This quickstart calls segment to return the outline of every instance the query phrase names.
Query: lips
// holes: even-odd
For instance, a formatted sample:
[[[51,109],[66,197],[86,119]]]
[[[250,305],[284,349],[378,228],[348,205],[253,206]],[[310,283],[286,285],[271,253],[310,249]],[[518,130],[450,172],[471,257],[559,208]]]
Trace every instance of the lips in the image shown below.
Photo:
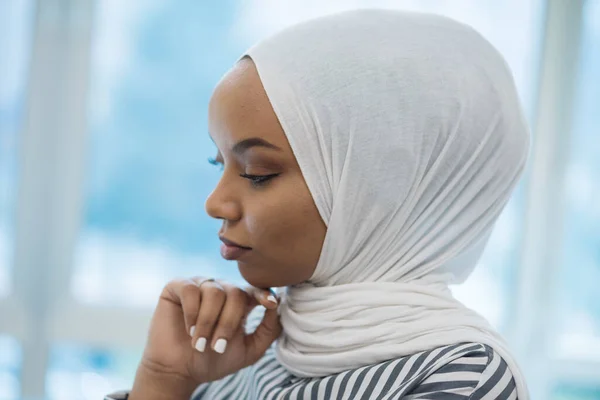
[[[224,259],[229,260],[236,260],[246,253],[252,250],[250,247],[243,246],[236,243],[223,237],[219,237],[223,243],[220,249],[221,255]]]
[[[242,256],[244,254],[250,251],[250,249],[240,247],[236,246],[230,246],[224,243],[223,242],[220,249],[221,255],[224,259],[229,260],[236,260]]]

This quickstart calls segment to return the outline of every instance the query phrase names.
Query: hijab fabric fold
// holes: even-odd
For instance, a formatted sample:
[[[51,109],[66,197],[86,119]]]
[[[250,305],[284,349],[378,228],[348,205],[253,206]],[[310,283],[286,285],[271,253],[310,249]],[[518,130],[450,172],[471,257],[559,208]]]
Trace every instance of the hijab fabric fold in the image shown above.
[[[311,20],[291,27],[254,45],[244,55],[253,59],[266,92],[287,137],[320,214],[328,229],[316,270],[308,282],[287,288],[280,309],[284,332],[277,343],[276,352],[279,362],[295,375],[307,377],[323,376],[455,343],[476,342],[490,345],[506,360],[515,379],[520,400],[529,398],[525,381],[505,343],[484,318],[454,299],[447,285],[463,282],[475,267],[497,219],[524,169],[529,147],[529,134],[510,70],[497,50],[472,28],[445,17],[388,10],[355,10]]]

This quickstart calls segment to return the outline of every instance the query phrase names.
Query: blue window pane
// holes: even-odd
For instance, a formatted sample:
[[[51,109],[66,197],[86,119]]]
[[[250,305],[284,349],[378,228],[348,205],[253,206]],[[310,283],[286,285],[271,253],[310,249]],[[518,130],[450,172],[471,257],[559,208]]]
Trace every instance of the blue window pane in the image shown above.
[[[100,0],[93,47],[89,129],[90,139],[84,222],[76,254],[72,291],[78,300],[90,303],[112,303],[122,305],[153,306],[163,284],[175,276],[209,275],[237,281],[241,280],[235,264],[220,260],[217,233],[220,224],[204,214],[204,201],[218,180],[219,171],[205,161],[217,152],[206,131],[207,103],[215,83],[249,45],[276,30],[300,20],[353,7],[388,6],[392,3],[366,1],[326,6],[325,2],[275,2],[266,7],[259,1],[237,2],[226,1],[212,7],[198,1],[168,2],[126,2]],[[393,7],[441,13],[473,25],[503,52],[513,70],[525,107],[529,108],[538,39],[540,1],[470,2],[468,7],[449,6],[448,1],[403,2]],[[504,231],[498,231],[494,240],[502,242],[503,255],[492,249],[472,282],[488,282],[501,305],[491,304],[484,312],[501,322],[514,250],[519,237],[506,234],[518,230],[520,208],[517,203],[504,218]],[[465,287],[468,305],[481,305],[472,289],[477,284]],[[506,30],[508,18],[512,29]]]
[[[30,46],[33,17],[31,0],[1,1],[0,6],[0,297],[7,295],[10,289],[10,268],[12,263],[13,235],[13,215],[16,191],[16,155],[18,151],[18,135],[22,125],[23,112],[25,101],[25,85]]]
[[[21,372],[22,359],[21,348],[18,341],[11,337],[4,335],[0,335],[0,400],[15,400],[19,399],[20,393],[20,383],[19,379]]]
[[[596,400],[600,398],[600,386],[586,385],[581,385],[565,383],[558,383],[554,388],[552,393],[551,400]]]
[[[574,108],[574,121],[569,163],[566,176],[563,263],[559,304],[561,305],[561,319],[558,345],[556,349],[561,356],[600,361],[600,293],[597,286],[600,281],[600,114],[600,25],[600,1],[588,1],[585,5],[582,38],[579,81]]]
[[[136,351],[127,349],[104,349],[69,343],[59,343],[52,347],[50,357],[50,362],[46,380],[47,393],[50,400],[95,400],[104,398],[106,394],[119,390],[130,389],[133,383],[136,369],[142,354],[142,348]]]
[[[206,110],[212,87],[245,47],[245,43],[228,41],[228,32],[234,20],[233,5],[222,1],[219,8],[210,8],[203,2],[141,2],[99,1],[93,49],[88,181],[84,225],[77,250],[75,274],[72,285],[74,295],[83,302],[154,306],[161,288],[168,280],[177,276],[209,275],[235,280],[240,280],[236,265],[220,259],[217,233],[219,224],[204,214],[204,201],[219,178],[219,170],[206,161],[217,153],[207,133]]]

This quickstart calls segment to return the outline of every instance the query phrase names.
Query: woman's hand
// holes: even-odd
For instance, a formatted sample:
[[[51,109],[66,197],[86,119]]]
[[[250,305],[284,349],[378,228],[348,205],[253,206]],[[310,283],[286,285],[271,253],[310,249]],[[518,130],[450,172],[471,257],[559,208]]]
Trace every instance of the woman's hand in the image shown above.
[[[148,339],[130,398],[160,399],[161,393],[150,393],[149,386],[156,385],[166,398],[188,398],[199,384],[219,379],[257,362],[282,331],[277,312],[278,301],[270,291],[253,288],[242,289],[221,281],[204,281],[200,278],[184,280],[175,280],[166,285],[162,292],[151,322]],[[267,308],[261,323],[253,334],[245,335],[245,320],[250,311],[259,304]],[[174,390],[182,392],[175,395]]]

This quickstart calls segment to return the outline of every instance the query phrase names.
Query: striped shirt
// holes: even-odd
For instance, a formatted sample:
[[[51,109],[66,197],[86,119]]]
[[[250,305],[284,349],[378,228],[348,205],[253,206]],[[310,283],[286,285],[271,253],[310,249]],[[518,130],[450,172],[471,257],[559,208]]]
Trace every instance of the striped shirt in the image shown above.
[[[200,385],[192,396],[192,400],[284,400],[293,399],[328,400],[332,399],[371,400],[419,399],[478,400],[516,400],[517,396],[515,381],[505,361],[488,345],[477,343],[460,343],[410,355],[320,378],[302,378],[289,373],[276,359],[273,345],[258,362],[220,380]],[[258,323],[260,318],[252,318],[248,324],[251,331]],[[125,397],[107,397],[107,399]]]
[[[276,359],[274,344],[257,363],[217,381],[201,385],[192,396],[192,400],[290,400],[300,399],[321,400],[340,399],[363,400],[428,399],[511,400],[517,399],[516,384],[505,361],[489,346],[477,343],[462,343],[450,345],[320,378],[302,378],[289,373]],[[258,309],[249,316],[247,330],[252,331],[261,322],[262,310]]]

